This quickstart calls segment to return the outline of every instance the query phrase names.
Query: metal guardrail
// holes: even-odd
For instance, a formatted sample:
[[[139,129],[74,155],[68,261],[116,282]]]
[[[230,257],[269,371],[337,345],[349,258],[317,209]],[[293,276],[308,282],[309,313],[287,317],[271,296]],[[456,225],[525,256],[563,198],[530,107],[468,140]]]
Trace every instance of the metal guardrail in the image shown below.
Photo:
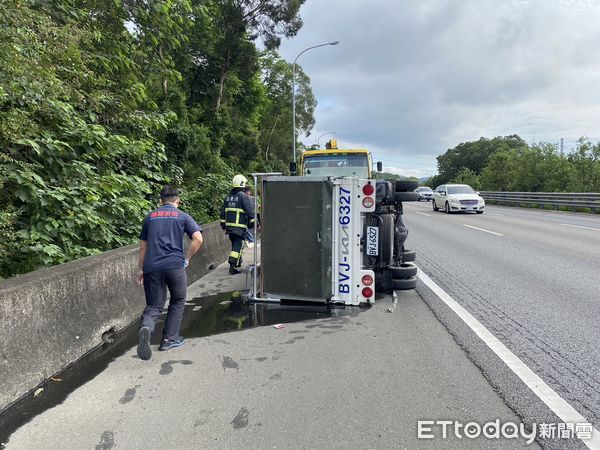
[[[533,204],[543,208],[547,205],[553,206],[558,210],[560,206],[569,207],[575,210],[578,208],[590,208],[595,214],[600,208],[600,193],[567,193],[545,192],[504,192],[482,191],[479,194],[487,201],[499,204],[509,204],[525,205],[530,208]]]

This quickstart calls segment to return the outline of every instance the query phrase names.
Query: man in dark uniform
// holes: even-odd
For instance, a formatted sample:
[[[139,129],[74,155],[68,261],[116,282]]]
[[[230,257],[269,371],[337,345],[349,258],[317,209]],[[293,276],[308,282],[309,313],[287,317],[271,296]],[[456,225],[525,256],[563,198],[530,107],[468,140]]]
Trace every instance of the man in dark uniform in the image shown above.
[[[235,274],[239,273],[238,268],[241,266],[243,245],[248,228],[254,226],[254,206],[253,202],[245,192],[245,189],[248,185],[248,180],[242,175],[236,175],[233,179],[233,188],[224,200],[221,212],[221,226],[227,233],[231,241],[232,248],[228,260],[230,265],[229,274]]]
[[[139,267],[138,282],[144,286],[147,305],[141,319],[137,352],[142,361],[150,359],[152,353],[150,345],[151,334],[154,330],[156,322],[162,313],[166,300],[166,287],[170,292],[170,300],[161,343],[159,349],[163,351],[183,345],[184,339],[179,333],[184,311],[187,288],[187,276],[185,270],[191,258],[199,249],[203,242],[201,227],[187,214],[179,210],[179,191],[166,185],[160,193],[161,206],[147,215],[144,220],[140,237]],[[192,241],[185,257],[183,239],[184,232]]]

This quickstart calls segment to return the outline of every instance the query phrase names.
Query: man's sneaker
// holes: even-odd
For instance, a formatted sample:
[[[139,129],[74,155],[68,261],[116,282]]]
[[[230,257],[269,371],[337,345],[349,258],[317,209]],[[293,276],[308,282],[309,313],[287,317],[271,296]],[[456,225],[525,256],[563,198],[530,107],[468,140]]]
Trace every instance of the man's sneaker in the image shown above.
[[[150,336],[151,334],[149,328],[145,327],[141,327],[138,333],[139,337],[137,349],[137,353],[140,359],[144,360],[148,360],[151,358],[152,352],[150,345]]]
[[[229,270],[229,274],[233,275],[234,274],[238,274],[241,272],[237,269],[232,265],[231,265]]]
[[[163,339],[159,347],[159,351],[164,351],[181,346],[183,345],[185,340],[183,336],[181,336],[174,340],[169,340]]]

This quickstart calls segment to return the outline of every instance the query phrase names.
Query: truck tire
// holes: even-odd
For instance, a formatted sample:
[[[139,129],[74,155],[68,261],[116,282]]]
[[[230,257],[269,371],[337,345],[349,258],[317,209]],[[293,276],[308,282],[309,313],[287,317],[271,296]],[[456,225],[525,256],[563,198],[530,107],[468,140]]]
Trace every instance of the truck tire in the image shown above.
[[[378,293],[391,294],[393,290],[393,280],[391,274],[388,270],[384,269],[375,273],[375,292]]]
[[[419,183],[418,181],[410,180],[396,180],[395,183],[395,191],[398,192],[413,192],[418,186],[419,188]]]
[[[396,202],[402,202],[419,201],[419,194],[415,192],[399,192],[397,191],[394,196],[395,203]]]
[[[417,283],[417,277],[415,276],[411,276],[413,277],[402,279],[397,279],[393,280],[393,289],[396,290],[408,290],[413,289],[416,287]]]
[[[394,240],[394,234],[395,230],[394,221],[394,214],[385,214],[381,215],[382,221],[380,232],[380,240],[381,244],[380,251],[380,259],[383,265],[386,266],[391,264],[393,260]]]
[[[405,263],[414,261],[416,258],[416,251],[407,249],[404,249],[402,253],[402,262]]]
[[[397,279],[408,278],[417,275],[417,266],[411,263],[403,263],[398,266],[390,266],[386,269],[390,270],[393,279]]]

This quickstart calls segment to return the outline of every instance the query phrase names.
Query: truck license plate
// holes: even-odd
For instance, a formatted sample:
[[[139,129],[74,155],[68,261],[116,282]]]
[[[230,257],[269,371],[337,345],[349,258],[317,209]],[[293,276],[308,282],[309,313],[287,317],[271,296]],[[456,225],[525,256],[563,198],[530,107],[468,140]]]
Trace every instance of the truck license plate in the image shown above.
[[[370,225],[367,229],[367,255],[372,256],[378,256],[378,235],[379,227],[371,227]]]

